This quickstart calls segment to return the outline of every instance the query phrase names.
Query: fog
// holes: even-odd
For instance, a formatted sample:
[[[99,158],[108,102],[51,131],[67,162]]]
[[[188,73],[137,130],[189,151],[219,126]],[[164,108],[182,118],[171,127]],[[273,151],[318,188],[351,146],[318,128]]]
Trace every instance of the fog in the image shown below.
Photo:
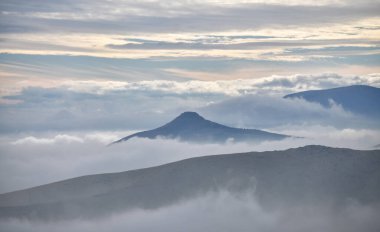
[[[107,147],[110,142],[134,132],[130,131],[98,132],[75,132],[64,134],[56,132],[25,134],[4,135],[0,137],[0,192],[2,193],[54,182],[60,180],[84,175],[111,172],[117,172],[153,166],[198,156],[254,151],[279,150],[313,144],[325,145],[335,147],[346,147],[356,149],[374,149],[374,146],[380,143],[380,132],[376,130],[347,128],[342,130],[332,127],[315,125],[306,128],[301,126],[284,126],[276,128],[276,132],[293,135],[301,138],[289,138],[281,141],[263,142],[258,144],[238,143],[229,140],[224,144],[200,144],[187,143],[174,140],[159,139],[155,140],[145,139],[135,139]]]
[[[297,206],[289,208],[278,208],[269,210],[262,207],[251,192],[236,194],[224,191],[212,192],[194,199],[183,201],[177,204],[155,210],[135,210],[109,216],[101,219],[93,220],[88,219],[84,220],[79,219],[67,221],[49,222],[41,222],[14,219],[0,222],[0,228],[4,231],[16,232],[29,231],[35,232],[66,231],[79,231],[83,232],[92,231],[184,231],[244,231],[275,232],[279,231],[288,232],[302,232],[306,231],[315,232],[323,231],[346,232],[355,232],[359,231],[374,232],[380,228],[378,217],[380,210],[379,206],[368,206],[353,202],[347,203],[343,208],[337,209],[325,204],[306,206]]]

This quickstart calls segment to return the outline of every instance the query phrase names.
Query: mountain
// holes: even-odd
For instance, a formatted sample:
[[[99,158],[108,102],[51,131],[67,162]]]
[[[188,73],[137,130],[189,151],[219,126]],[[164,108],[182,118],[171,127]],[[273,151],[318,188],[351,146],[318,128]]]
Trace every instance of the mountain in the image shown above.
[[[290,136],[253,129],[246,129],[234,128],[222,125],[205,119],[195,112],[184,112],[173,120],[165,125],[155,129],[136,133],[123,138],[113,143],[116,143],[128,140],[135,137],[154,139],[160,137],[171,139],[179,139],[183,141],[191,142],[204,143],[208,142],[215,143],[224,143],[228,140],[231,140],[235,142],[244,141],[251,141],[255,142],[267,140],[280,140]]]
[[[284,98],[302,98],[308,101],[318,103],[326,107],[330,106],[332,101],[343,107],[344,109],[353,113],[373,118],[380,118],[380,88],[370,86],[360,85],[354,85],[352,86],[342,87],[323,90],[316,90],[300,92],[291,94],[284,96]]]
[[[364,151],[318,146],[307,146],[283,151],[254,152],[233,154],[208,156],[193,158],[154,167],[117,173],[100,174],[79,177],[23,190],[8,193],[0,194],[0,219],[10,218],[47,219],[52,220],[76,218],[87,218],[98,217],[132,209],[154,209],[172,205],[184,200],[192,199],[205,194],[224,190],[233,193],[240,193],[244,192],[254,194],[263,207],[271,208],[313,204],[321,205],[325,204],[339,206],[348,202],[359,202],[364,205],[380,204],[380,150]]]

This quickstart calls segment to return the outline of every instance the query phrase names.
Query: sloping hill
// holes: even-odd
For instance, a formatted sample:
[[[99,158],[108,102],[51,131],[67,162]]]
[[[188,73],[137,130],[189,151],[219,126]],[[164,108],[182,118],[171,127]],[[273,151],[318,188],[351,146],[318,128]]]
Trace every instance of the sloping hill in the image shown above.
[[[71,179],[15,192],[0,194],[0,218],[17,217],[15,218],[55,219],[85,217],[95,217],[137,208],[152,209],[171,205],[183,200],[194,198],[213,191],[226,190],[232,192],[248,192],[254,194],[263,206],[272,207],[288,205],[327,204],[334,204],[338,206],[348,200],[354,200],[364,204],[380,203],[380,151],[362,151],[314,146],[308,146],[300,148],[282,151],[258,152],[200,157],[184,160],[155,167],[124,172],[86,176]]]

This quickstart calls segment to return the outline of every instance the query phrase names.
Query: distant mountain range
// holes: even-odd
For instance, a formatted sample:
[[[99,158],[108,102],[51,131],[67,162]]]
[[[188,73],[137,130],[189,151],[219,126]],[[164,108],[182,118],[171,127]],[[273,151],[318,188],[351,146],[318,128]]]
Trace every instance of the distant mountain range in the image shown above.
[[[328,108],[331,105],[332,101],[339,105],[341,105],[344,109],[353,113],[373,118],[380,118],[380,88],[370,86],[360,85],[354,85],[352,86],[343,87],[321,90],[314,90],[295,93],[284,96],[284,98],[302,98],[308,101],[318,103]]]
[[[325,204],[338,206],[349,201],[364,204],[380,204],[380,151],[364,151],[318,146],[308,146],[284,151],[256,152],[198,157],[154,167],[124,172],[84,176],[14,192],[0,194],[0,219],[10,218],[47,219],[54,220],[76,218],[97,217],[132,209],[154,209],[171,205],[183,200],[190,199],[212,192],[224,190],[234,193],[246,192],[254,194],[263,207],[289,206],[313,204],[321,205]]]
[[[155,129],[136,133],[123,138],[113,143],[117,143],[131,139],[136,137],[154,139],[160,137],[170,139],[177,139],[188,142],[207,143],[224,143],[227,141],[240,142],[244,141],[249,142],[258,142],[268,140],[280,140],[290,136],[280,134],[272,133],[260,130],[252,129],[243,129],[230,127],[207,120],[195,112],[184,112],[173,120],[165,125]]]

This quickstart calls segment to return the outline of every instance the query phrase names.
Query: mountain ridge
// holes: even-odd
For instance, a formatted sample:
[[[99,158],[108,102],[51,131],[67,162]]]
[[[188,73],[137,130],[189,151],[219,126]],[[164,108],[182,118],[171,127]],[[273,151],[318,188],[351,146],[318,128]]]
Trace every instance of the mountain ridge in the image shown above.
[[[343,109],[359,115],[376,118],[380,117],[380,88],[375,87],[366,85],[352,85],[350,86],[346,86],[327,89],[317,90],[312,90],[304,91],[286,95],[282,98],[301,98],[307,101],[312,102],[318,103],[325,107],[330,107],[333,103],[340,105]]]
[[[149,169],[182,162],[195,159],[200,159],[208,157],[223,156],[227,156],[232,154],[230,153],[221,154],[218,154],[203,156],[192,157],[159,165],[152,166],[148,167],[129,170],[125,171],[115,172],[107,172],[96,174],[91,174],[60,180],[46,184],[39,185],[32,187],[25,188],[17,190],[1,193],[0,194],[0,195],[18,192],[21,191],[34,189],[48,185],[52,184],[61,183],[65,182],[65,181],[78,179],[84,177],[89,177],[106,174],[104,175],[111,174],[119,174],[123,173],[136,171]],[[336,149],[352,151],[361,151],[359,150],[358,150],[347,148],[332,147],[321,145],[308,145],[304,146],[295,148],[289,148],[284,150],[262,151],[257,151],[243,152],[231,153],[234,155],[244,155],[254,153],[260,154],[264,154],[270,152],[286,152],[296,150],[310,150],[308,149],[315,150]],[[371,151],[374,151],[379,150],[380,152],[380,149],[375,149]]]
[[[351,198],[365,204],[380,203],[380,198],[380,150],[363,151],[341,148],[333,148],[321,146],[306,146],[299,148],[294,148],[280,151],[253,152],[207,156],[191,158],[153,167],[122,172],[91,175],[65,180],[24,190],[0,194],[0,218],[7,218],[50,219],[54,220],[81,217],[96,217],[114,212],[136,209],[153,209],[167,206],[183,200],[190,199],[211,192],[224,190],[239,193],[248,191],[257,197],[261,204],[266,206],[291,205],[326,202],[328,204],[339,204]]]

